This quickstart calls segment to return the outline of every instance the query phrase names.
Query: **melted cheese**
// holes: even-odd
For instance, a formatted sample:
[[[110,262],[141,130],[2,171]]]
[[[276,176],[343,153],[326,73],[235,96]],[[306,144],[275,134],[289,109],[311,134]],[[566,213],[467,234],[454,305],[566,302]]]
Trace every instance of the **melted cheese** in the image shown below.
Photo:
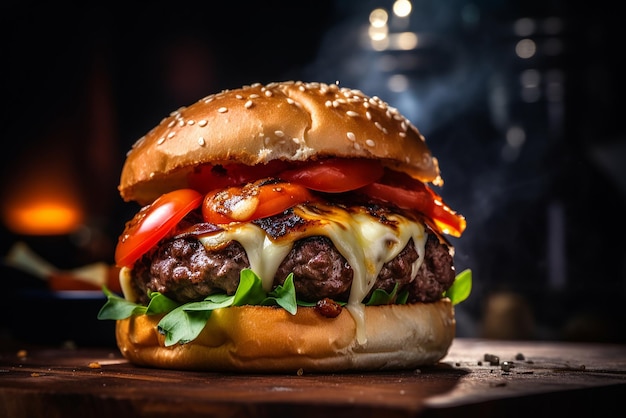
[[[394,259],[412,238],[419,256],[412,266],[412,280],[415,276],[424,258],[427,235],[422,224],[396,214],[388,214],[384,222],[364,211],[351,212],[334,206],[323,205],[319,211],[318,207],[299,206],[294,209],[295,213],[306,221],[306,228],[296,229],[287,238],[272,239],[262,228],[250,223],[234,223],[224,226],[224,230],[214,234],[201,237],[200,240],[207,249],[219,248],[231,241],[238,241],[247,253],[251,268],[261,279],[266,292],[271,290],[275,274],[279,266],[291,249],[294,241],[311,236],[327,236],[353,269],[353,278],[347,307],[356,322],[357,341],[362,344],[366,343],[364,300],[372,288],[380,271],[385,263]]]

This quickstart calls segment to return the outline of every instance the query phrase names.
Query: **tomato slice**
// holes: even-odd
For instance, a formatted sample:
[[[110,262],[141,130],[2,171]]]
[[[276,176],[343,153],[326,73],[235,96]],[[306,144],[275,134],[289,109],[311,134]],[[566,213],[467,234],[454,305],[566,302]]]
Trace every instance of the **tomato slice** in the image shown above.
[[[458,214],[445,204],[440,196],[431,189],[421,182],[403,173],[387,170],[380,182],[375,182],[363,187],[359,191],[375,199],[390,202],[401,208],[415,210],[423,214],[434,222],[436,228],[443,233],[456,237],[460,237],[466,227],[466,220],[462,215]]]
[[[219,189],[236,186],[240,186],[263,178],[276,177],[289,182],[300,184],[312,190],[333,193],[338,193],[354,190],[380,179],[384,173],[382,165],[379,161],[366,159],[330,158],[302,163],[275,160],[268,163],[251,166],[236,163],[223,165],[205,165],[198,168],[191,173],[188,178],[190,188],[206,193]]]
[[[314,161],[300,167],[283,171],[279,175],[280,178],[293,183],[297,183],[313,190],[332,193],[336,193],[345,192],[357,189],[373,182],[381,178],[384,172],[382,164],[378,160],[338,158],[332,158]]]
[[[274,182],[265,179],[239,187],[233,187],[208,193],[205,197],[202,207],[203,218],[206,222],[218,224],[249,221],[275,215],[298,204],[314,199],[307,188],[298,184],[278,181]]]
[[[172,230],[189,212],[199,207],[203,197],[199,192],[189,189],[180,189],[162,195],[151,204],[142,208],[131,221],[127,222],[124,232],[119,238],[115,253],[115,262],[118,267],[130,266]]]
[[[193,172],[188,175],[188,181],[189,187],[204,194],[219,189],[236,186],[241,186],[264,178],[277,176],[277,174],[289,166],[288,162],[280,160],[274,160],[264,164],[260,164],[253,166],[237,163],[221,165],[214,165],[208,164],[197,167]]]

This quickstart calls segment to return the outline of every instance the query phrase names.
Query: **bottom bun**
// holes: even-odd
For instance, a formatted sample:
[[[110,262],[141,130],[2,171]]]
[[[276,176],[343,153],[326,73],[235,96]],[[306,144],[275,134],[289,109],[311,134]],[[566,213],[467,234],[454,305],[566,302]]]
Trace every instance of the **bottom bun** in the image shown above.
[[[131,362],[137,365],[170,369],[254,372],[278,372],[295,373],[407,369],[434,364],[446,355],[455,335],[454,309],[449,299],[443,299],[437,303],[369,306],[365,308],[365,326],[366,342],[360,345],[356,339],[356,324],[348,310],[344,308],[336,318],[323,317],[313,308],[299,307],[295,316],[280,308],[261,306],[247,306],[223,308],[213,312],[201,334],[190,343],[165,346],[164,337],[156,328],[161,316],[140,315],[117,321],[116,336],[121,353]]]

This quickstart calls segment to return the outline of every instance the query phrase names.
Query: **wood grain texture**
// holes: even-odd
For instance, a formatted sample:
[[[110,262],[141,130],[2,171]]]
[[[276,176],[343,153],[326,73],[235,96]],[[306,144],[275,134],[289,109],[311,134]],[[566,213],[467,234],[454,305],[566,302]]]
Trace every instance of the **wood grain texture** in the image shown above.
[[[435,366],[401,372],[283,375],[209,373],[142,368],[131,365],[114,349],[29,347],[9,346],[0,348],[0,417],[154,417],[216,417],[317,416],[370,417],[467,416],[474,413],[483,416],[538,416],[587,412],[600,416],[600,411],[618,407],[626,394],[626,346],[617,345],[498,341],[470,339],[456,339],[446,359]]]

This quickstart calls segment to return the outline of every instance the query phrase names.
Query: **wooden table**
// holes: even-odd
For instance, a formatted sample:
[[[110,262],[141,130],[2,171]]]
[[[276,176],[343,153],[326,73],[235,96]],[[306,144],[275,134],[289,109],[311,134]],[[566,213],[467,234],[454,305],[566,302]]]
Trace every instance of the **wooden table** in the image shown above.
[[[0,347],[0,418],[39,417],[186,417],[291,417],[318,417],[322,416],[363,417],[510,416],[565,416],[570,413],[600,416],[603,411],[619,417],[626,409],[626,346],[620,345],[503,341],[472,339],[456,339],[447,357],[435,366],[400,372],[334,374],[270,375],[229,374],[148,369],[131,365],[113,348],[94,348]]]

